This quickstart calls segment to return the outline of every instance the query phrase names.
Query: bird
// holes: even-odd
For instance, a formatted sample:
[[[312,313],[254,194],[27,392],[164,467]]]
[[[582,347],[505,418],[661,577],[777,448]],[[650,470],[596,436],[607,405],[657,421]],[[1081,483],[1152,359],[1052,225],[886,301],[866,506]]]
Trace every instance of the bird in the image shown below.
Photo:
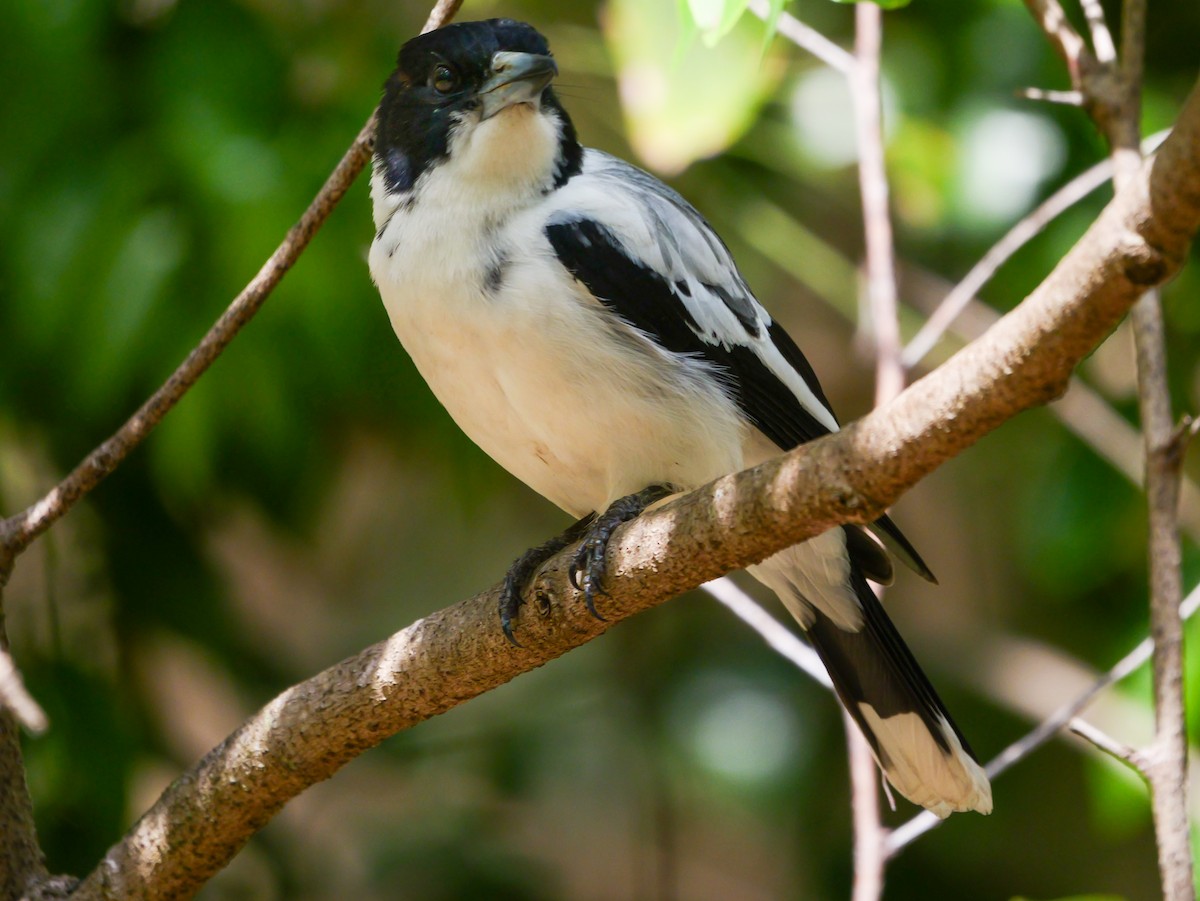
[[[579,521],[517,559],[504,579],[498,619],[510,641],[525,591],[540,564],[578,541],[570,578],[592,614],[603,591],[606,545],[615,528],[660,501],[839,430],[839,423],[812,368],[792,338],[756,299],[721,238],[690,203],[651,174],[604,152],[582,146],[570,117],[551,85],[558,71],[546,39],[531,25],[506,18],[450,24],[404,43],[379,105],[371,172],[374,235],[368,265],[396,335],[430,389],[464,433],[508,472]],[[844,525],[777,553],[748,571],[777,594],[823,660],[843,705],[865,736],[883,773],[901,795],[943,817],[958,811],[992,811],[989,778],[868,584],[892,581],[891,554],[932,582],[931,571],[887,515],[869,526]]]

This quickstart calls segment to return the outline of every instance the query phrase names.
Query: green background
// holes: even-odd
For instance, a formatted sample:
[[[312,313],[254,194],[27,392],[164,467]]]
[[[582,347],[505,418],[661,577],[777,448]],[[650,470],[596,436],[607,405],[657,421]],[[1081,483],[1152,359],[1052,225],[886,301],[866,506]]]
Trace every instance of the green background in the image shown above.
[[[429,612],[493,584],[514,556],[562,528],[567,519],[503,472],[455,430],[394,339],[364,262],[372,231],[365,179],[358,182],[265,308],[141,450],[20,560],[5,600],[16,656],[53,727],[26,745],[30,785],[51,870],[84,875],[170,780],[279,691]],[[0,507],[11,514],[38,497],[158,386],[278,243],[368,115],[400,45],[427,15],[423,3],[234,0],[15,0],[0,10]],[[371,899],[846,898],[852,872],[842,721],[831,699],[707,596],[697,593],[635,619],[563,659],[385,743],[291,803],[201,895],[205,898]],[[851,113],[820,63],[748,21],[715,43],[684,38],[671,0],[467,2],[462,18],[508,15],[529,20],[549,36],[562,70],[559,90],[585,141],[656,169],[693,201],[727,239],[754,289],[809,355],[844,421],[870,408],[872,366],[854,326],[861,231],[854,164],[836,156]],[[895,514],[942,580],[938,589],[902,573],[888,604],[976,749],[988,759],[1145,634],[1144,510],[1136,488],[1042,409],[1022,416],[912,490]],[[1019,2],[926,0],[884,16],[890,162],[904,302],[928,308],[1032,204],[1106,152],[1083,113],[1014,98],[1022,86],[1066,87],[1063,69]],[[1060,740],[996,781],[994,816],[957,815],[888,867],[888,898],[1040,899],[1089,894],[1142,900],[1156,894],[1155,854],[1144,790],[1123,768]],[[1150,5],[1145,129],[1167,127],[1196,75],[1200,5]],[[1005,267],[983,296],[1000,311],[1017,304],[1076,240],[1109,196],[1103,190],[1064,216]],[[1194,266],[1165,292],[1176,408],[1196,408],[1200,278]],[[1081,369],[1121,417],[1136,419],[1128,335],[1122,330]],[[1143,670],[1095,718],[1133,744],[1147,739],[1149,677]],[[809,0],[791,10],[847,47],[853,8]],[[1024,151],[997,159],[998,140],[1029,132]],[[1185,583],[1200,577],[1189,542]],[[893,825],[916,812],[901,799]]]

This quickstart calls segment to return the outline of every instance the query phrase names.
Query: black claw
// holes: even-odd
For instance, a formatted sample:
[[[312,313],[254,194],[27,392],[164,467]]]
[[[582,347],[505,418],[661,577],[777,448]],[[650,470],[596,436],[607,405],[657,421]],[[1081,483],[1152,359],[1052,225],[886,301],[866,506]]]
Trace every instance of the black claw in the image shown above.
[[[515,638],[512,628],[511,620],[507,614],[502,612],[501,619],[502,630],[507,640],[516,647],[521,648],[525,647]]]
[[[524,602],[523,593],[540,566],[552,556],[579,538],[590,519],[588,518],[576,523],[559,536],[527,551],[512,564],[504,579],[499,598],[499,617],[503,633],[514,646],[523,647],[516,639],[513,630],[514,623]]]
[[[603,586],[607,568],[606,554],[608,543],[615,529],[621,524],[635,518],[650,504],[668,495],[671,490],[665,486],[657,485],[617,500],[590,524],[569,571],[569,576],[572,586],[583,593],[586,606],[590,614],[600,621],[608,621],[596,609],[595,600],[598,595],[610,596]]]
[[[517,579],[519,564],[524,560],[524,556],[516,562],[506,575],[501,592],[499,606],[500,620],[503,632],[510,643],[517,647],[523,647],[513,634],[512,623],[524,601],[521,592],[521,586]]]
[[[607,592],[601,591],[597,592],[589,582],[588,586],[584,593],[586,606],[590,614],[596,619],[603,622],[608,622],[607,618],[598,612],[595,605],[595,594],[600,593],[608,596]]]
[[[606,555],[608,543],[614,530],[621,524],[635,518],[650,504],[670,494],[670,489],[665,486],[657,485],[617,500],[601,516],[589,515],[569,528],[561,535],[527,551],[513,563],[505,577],[499,598],[499,617],[502,630],[508,641],[517,647],[523,647],[514,634],[514,625],[524,601],[523,594],[539,567],[548,559],[570,544],[582,538],[582,542],[568,571],[568,577],[572,586],[583,594],[587,610],[597,620],[608,622],[596,609],[595,601],[598,596],[610,596],[603,586],[607,565]]]

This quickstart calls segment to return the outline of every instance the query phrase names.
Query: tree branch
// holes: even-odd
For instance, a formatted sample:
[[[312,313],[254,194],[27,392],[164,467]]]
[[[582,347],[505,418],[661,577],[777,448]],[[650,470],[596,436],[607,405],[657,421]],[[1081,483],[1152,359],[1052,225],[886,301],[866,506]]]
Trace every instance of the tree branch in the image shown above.
[[[1149,517],[1150,623],[1155,646],[1152,663],[1156,736],[1150,746],[1138,755],[1151,789],[1152,808],[1164,899],[1182,901],[1195,897],[1188,804],[1186,713],[1184,688],[1183,631],[1180,607],[1183,596],[1178,512],[1181,483],[1181,464],[1168,384],[1164,317],[1158,292],[1150,290],[1136,303],[1132,315],[1137,361],[1139,403],[1145,454],[1145,486]],[[1089,22],[1101,39],[1097,45],[1098,72],[1083,83],[1088,109],[1110,144],[1117,190],[1135,179],[1142,159],[1139,144],[1146,13],[1144,0],[1124,0],[1121,52],[1119,61],[1101,14],[1089,15]]]
[[[917,481],[1013,416],[1062,392],[1076,363],[1102,340],[1143,292],[1177,272],[1200,220],[1200,86],[1188,97],[1173,135],[1032,295],[977,341],[890,403],[833,435],[747,471],[719,479],[621,527],[613,536],[605,623],[590,617],[567,584],[570,549],[549,562],[539,576],[550,602],[541,616],[526,615],[519,624],[523,649],[510,646],[496,624],[498,587],[429,616],[392,637],[284,692],[172,785],[83,882],[77,898],[184,898],[224,865],[289,799],[387,737],[549,661],[633,614],[844,522],[870,522]]]
[[[1145,780],[1145,763],[1140,753],[1134,748],[1114,738],[1085,720],[1075,717],[1066,725],[1070,731],[1102,752],[1127,765]]]
[[[370,159],[374,143],[375,117],[374,111],[299,220],[291,227],[277,248],[194,349],[157,391],[111,436],[84,458],[60,483],[24,511],[0,522],[0,586],[6,583],[16,556],[117,468],[175,406],[257,312],[301,254]],[[437,0],[422,31],[427,32],[452,19],[463,0]]]
[[[876,361],[876,404],[889,402],[904,388],[905,378],[902,366],[893,234],[889,208],[889,189],[884,158],[883,112],[880,88],[880,56],[882,41],[882,10],[875,3],[860,3],[855,6],[857,67],[851,80],[860,158],[858,167],[865,239],[868,308]]]
[[[1080,88],[1081,70],[1092,58],[1083,39],[1070,23],[1062,7],[1057,0],[1025,0],[1026,5],[1067,66],[1074,87]]]
[[[20,741],[20,727],[11,708],[0,706],[0,900],[9,901],[24,897],[37,884],[47,878],[48,872],[37,838],[32,806],[27,784]],[[7,658],[9,653],[2,603],[0,606],[0,649]],[[0,585],[0,602],[4,589]]]
[[[1104,11],[1099,0],[1080,0],[1080,4],[1088,26],[1095,58],[1101,64],[1106,65],[1114,63],[1117,57],[1112,35],[1108,27]]]
[[[943,299],[903,350],[901,362],[907,369],[916,366],[934,347],[945,332],[1001,267],[1050,223],[1094,191],[1113,178],[1113,162],[1105,158],[1071,179],[1010,228],[998,242],[991,247]],[[1161,144],[1169,132],[1163,131],[1148,138],[1143,145],[1147,154]]]
[[[855,67],[850,78],[859,151],[858,169],[864,229],[867,306],[870,312],[869,327],[873,341],[876,375],[875,406],[882,406],[892,401],[905,387],[905,373],[902,366],[893,232],[889,209],[889,189],[884,154],[883,110],[880,83],[880,61],[882,45],[882,9],[874,3],[859,3],[855,9]],[[854,841],[854,864],[853,901],[875,901],[882,897],[887,859],[883,849],[886,836],[879,809],[880,773],[869,744],[846,710],[841,711],[848,747]]]

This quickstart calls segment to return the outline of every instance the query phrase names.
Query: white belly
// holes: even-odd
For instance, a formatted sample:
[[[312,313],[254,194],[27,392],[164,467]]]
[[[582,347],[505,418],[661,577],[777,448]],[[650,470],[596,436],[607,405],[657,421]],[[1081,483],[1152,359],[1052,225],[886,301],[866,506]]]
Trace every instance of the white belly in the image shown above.
[[[453,242],[438,240],[430,231],[404,224],[402,236],[389,230],[372,247],[370,264],[395,332],[434,393],[465,433],[504,468],[575,517],[603,509],[615,499],[659,482],[690,488],[741,467],[744,427],[733,403],[709,381],[672,358],[619,334],[596,302],[587,297],[565,271],[542,265],[508,264],[500,291],[485,288],[486,276],[469,238],[460,231]],[[515,241],[543,241],[537,232],[512,236]],[[662,378],[668,367],[677,368],[674,379]]]

